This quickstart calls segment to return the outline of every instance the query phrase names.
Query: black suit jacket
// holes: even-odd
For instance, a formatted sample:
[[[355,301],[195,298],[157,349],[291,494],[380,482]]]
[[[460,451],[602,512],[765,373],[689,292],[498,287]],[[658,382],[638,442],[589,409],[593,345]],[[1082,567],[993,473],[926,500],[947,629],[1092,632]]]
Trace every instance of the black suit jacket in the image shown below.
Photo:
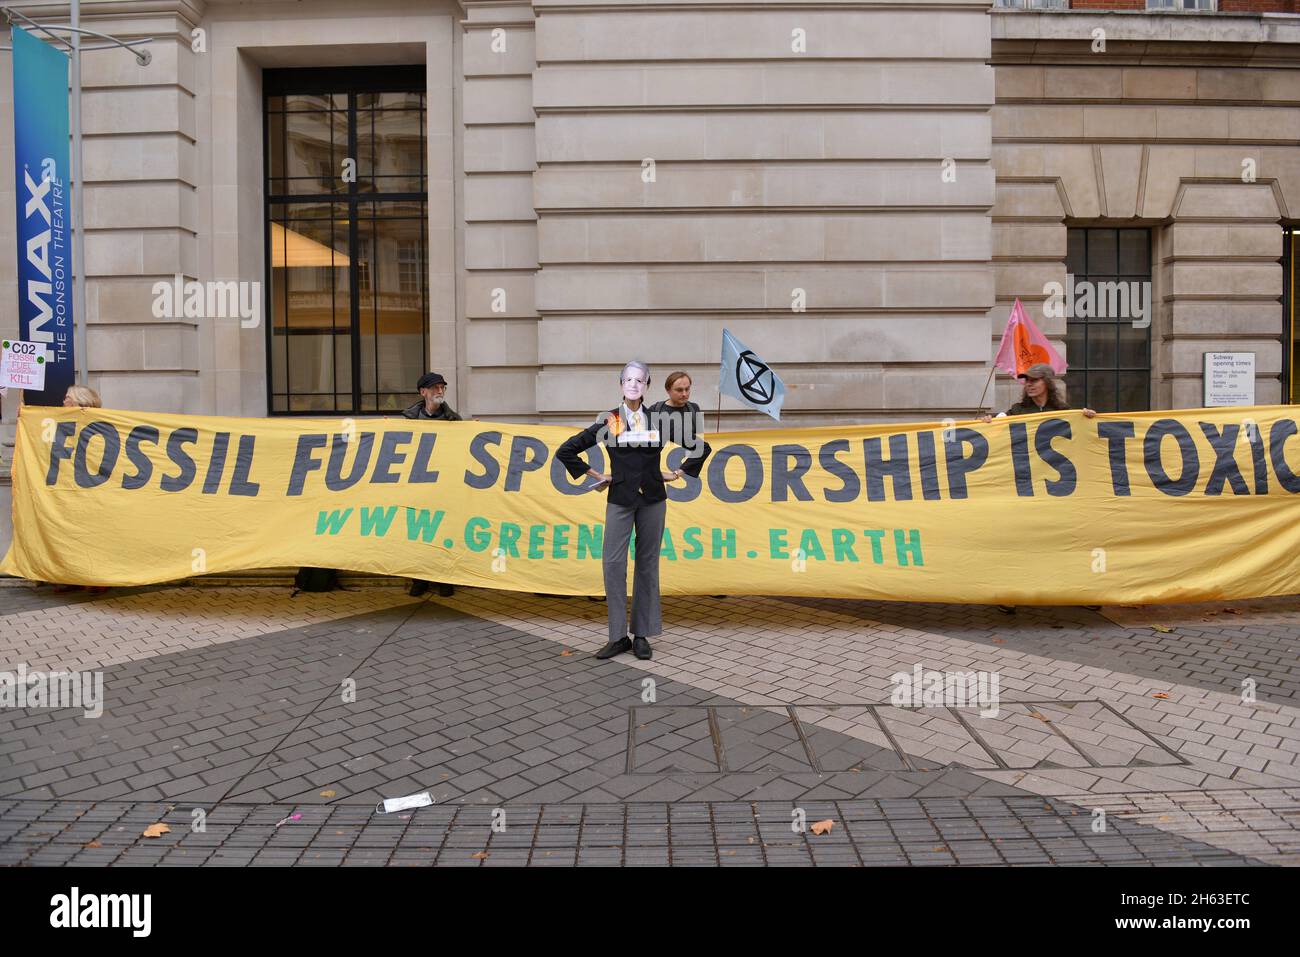
[[[666,499],[667,495],[661,467],[662,444],[653,446],[618,446],[610,436],[604,445],[610,461],[611,485],[608,490],[608,502],[629,507],[639,504],[652,504]],[[586,474],[590,466],[580,457],[581,453],[599,444],[606,416],[618,416],[618,409],[609,412],[597,422],[567,440],[557,451],[556,456],[573,478],[579,478]],[[698,478],[702,467],[711,449],[705,443],[702,455],[686,459],[681,466],[684,473]]]

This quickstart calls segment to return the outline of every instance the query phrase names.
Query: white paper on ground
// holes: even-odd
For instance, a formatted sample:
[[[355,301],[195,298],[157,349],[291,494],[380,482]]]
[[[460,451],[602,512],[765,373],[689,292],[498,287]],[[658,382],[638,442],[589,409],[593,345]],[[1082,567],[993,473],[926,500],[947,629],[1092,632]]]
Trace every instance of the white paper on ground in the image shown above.
[[[385,799],[382,803],[384,813],[391,813],[397,811],[433,805],[434,801],[428,791],[417,794],[398,798]]]

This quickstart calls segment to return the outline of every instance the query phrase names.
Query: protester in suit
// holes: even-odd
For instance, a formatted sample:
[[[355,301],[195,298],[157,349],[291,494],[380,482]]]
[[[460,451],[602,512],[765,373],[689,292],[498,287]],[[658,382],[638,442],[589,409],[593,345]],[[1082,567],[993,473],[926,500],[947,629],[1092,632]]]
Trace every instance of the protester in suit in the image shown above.
[[[641,660],[651,659],[652,651],[648,638],[658,636],[662,630],[659,584],[659,558],[665,520],[667,495],[664,482],[679,479],[684,474],[698,477],[706,456],[703,449],[670,473],[661,468],[662,439],[653,429],[643,397],[649,382],[649,367],[638,361],[629,362],[619,373],[624,401],[591,426],[566,441],[555,454],[573,478],[591,475],[597,482],[588,488],[608,491],[603,543],[603,567],[608,617],[608,644],[595,655],[603,660],[631,650]],[[636,535],[635,570],[629,639],[626,577],[628,546],[634,527]],[[610,462],[610,474],[596,472],[579,455],[599,443],[604,445]]]
[[[403,411],[403,416],[409,419],[425,420],[462,421],[462,417],[445,401],[445,395],[447,383],[443,376],[433,371],[421,376],[417,383],[417,389],[421,399]],[[408,593],[415,598],[427,592],[432,582],[412,578]],[[454,586],[447,583],[437,583],[440,597],[448,597],[454,594]]]

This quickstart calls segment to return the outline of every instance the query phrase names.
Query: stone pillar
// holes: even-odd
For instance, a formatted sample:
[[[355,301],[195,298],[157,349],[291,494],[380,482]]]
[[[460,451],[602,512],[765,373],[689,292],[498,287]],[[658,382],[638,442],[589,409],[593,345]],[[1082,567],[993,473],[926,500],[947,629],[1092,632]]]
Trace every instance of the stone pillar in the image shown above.
[[[463,26],[464,254],[466,338],[465,359],[469,384],[469,406],[475,416],[504,421],[535,421],[537,410],[537,316],[533,291],[537,267],[537,220],[533,196],[533,172],[536,168],[532,75],[535,68],[533,11],[529,3],[507,4],[466,0]]]

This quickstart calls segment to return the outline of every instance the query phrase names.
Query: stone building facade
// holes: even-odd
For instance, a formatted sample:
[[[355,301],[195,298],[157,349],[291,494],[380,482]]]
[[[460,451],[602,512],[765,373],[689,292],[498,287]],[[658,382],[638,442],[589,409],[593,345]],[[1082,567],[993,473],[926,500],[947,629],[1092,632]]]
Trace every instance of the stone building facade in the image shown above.
[[[694,375],[696,401],[712,410],[724,326],[777,368],[789,387],[785,420],[795,424],[933,419],[977,411],[999,333],[1017,296],[1071,363],[1070,399],[1102,409],[1200,406],[1205,351],[1254,353],[1257,402],[1297,401],[1294,231],[1300,226],[1300,18],[1291,2],[1219,3],[1216,13],[1152,12],[1130,2],[1038,10],[980,0],[726,3],[604,0],[300,0],[112,0],[82,3],[85,26],[121,37],[152,37],[148,67],[119,50],[82,54],[89,379],[112,407],[228,415],[389,413],[413,399],[414,376],[426,368],[444,372],[453,406],[483,420],[575,423],[609,402],[616,367],[629,356]],[[266,305],[255,328],[233,316],[156,315],[156,282],[257,281]],[[1044,300],[1074,283],[1133,282],[1151,298],[1145,317],[1070,318]],[[1,176],[0,335],[16,334],[12,175]],[[0,63],[0,169],[13,169],[11,68]],[[744,429],[769,421],[725,400],[723,424]],[[30,3],[28,16],[59,23],[67,4]],[[1005,407],[1016,384],[999,376],[984,403]],[[3,441],[11,441],[15,402],[5,402]]]

